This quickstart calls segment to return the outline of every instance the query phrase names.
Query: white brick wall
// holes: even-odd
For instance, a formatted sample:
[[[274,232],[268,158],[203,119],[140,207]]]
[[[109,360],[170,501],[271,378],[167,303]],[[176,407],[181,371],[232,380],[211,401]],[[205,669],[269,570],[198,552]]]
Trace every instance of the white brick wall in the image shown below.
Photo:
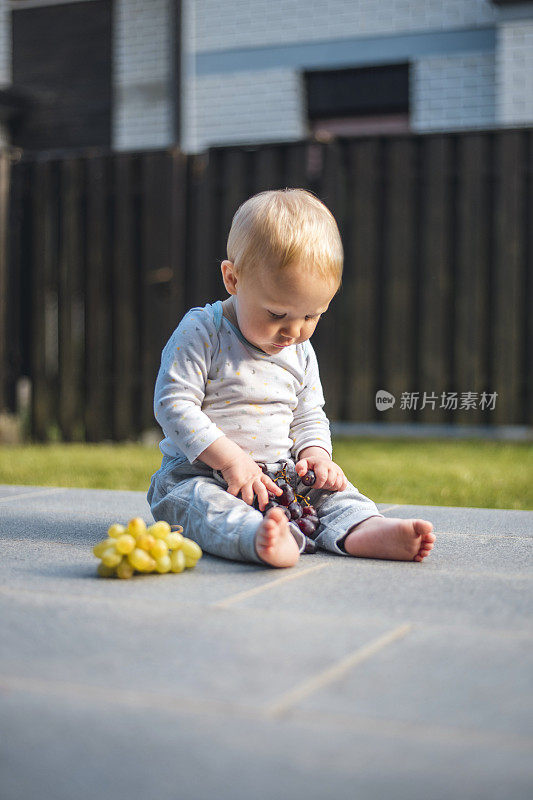
[[[194,0],[197,20],[195,39],[196,50],[200,51],[271,45],[290,42],[309,42],[343,37],[385,35],[393,33],[451,29],[492,24],[497,19],[498,9],[488,0],[394,0],[223,0]]]
[[[496,53],[497,76],[496,80],[497,88],[497,120],[499,124],[510,125],[533,124],[533,20],[523,20],[519,22],[502,24],[498,30]]]
[[[196,82],[196,118],[197,144],[200,149],[211,144],[218,144],[299,139],[307,134],[303,89],[296,71],[288,69],[228,73],[199,77]],[[418,59],[411,67],[411,83],[412,128],[417,131],[450,130],[465,128],[489,127],[495,124],[495,61],[493,53],[476,53]]]
[[[447,52],[436,46],[434,54],[418,50],[407,56],[412,64],[411,104],[413,129],[422,131],[533,123],[533,3],[500,7],[488,0],[310,0],[191,0],[182,0],[183,18],[182,67],[182,147],[191,152],[215,144],[299,139],[308,133],[300,68],[281,63],[276,67],[249,69],[245,59],[233,71],[221,72],[208,55],[243,48],[261,48],[332,41],[331,52],[335,53],[335,40],[363,37],[384,37],[379,45],[386,56],[387,36],[432,35],[444,32],[487,28],[497,30],[496,50]],[[173,49],[170,0],[115,0],[113,26],[113,95],[112,144],[117,149],[163,147],[173,143],[172,114],[171,58]],[[0,0],[0,84],[10,83],[10,25],[8,0]],[[312,46],[305,68],[329,66],[314,63]]]
[[[186,54],[184,76],[183,147],[195,151],[213,144],[299,139],[307,134],[303,91],[299,70],[280,64],[280,69],[257,69],[194,75],[194,56],[243,48],[266,47],[292,43],[301,44],[354,37],[376,37],[420,33],[425,34],[495,26],[503,12],[489,0],[376,0],[225,0],[222,15],[220,0],[184,0]],[[413,130],[443,130],[489,126],[495,124],[495,65],[493,52],[479,51],[409,57],[412,64],[411,108]],[[311,54],[307,67],[314,67]]]
[[[412,128],[417,131],[446,130],[491,126],[495,124],[495,62],[494,55],[490,53],[475,53],[453,56],[435,57],[420,59],[413,66],[411,72]]]
[[[169,144],[172,137],[172,125],[169,75],[171,62],[172,30],[170,23],[170,0],[115,0],[113,26],[113,103],[112,138],[113,148],[120,150],[125,149],[159,147]]]
[[[305,127],[303,103],[303,93],[297,73],[289,69],[241,72],[202,77],[197,80],[197,134],[200,145],[234,143],[247,141],[258,142],[298,139],[303,136]]]
[[[10,19],[8,4],[7,0],[0,0],[0,87],[11,85],[11,42]],[[7,132],[0,122],[0,147],[4,146],[8,144],[8,139]]]

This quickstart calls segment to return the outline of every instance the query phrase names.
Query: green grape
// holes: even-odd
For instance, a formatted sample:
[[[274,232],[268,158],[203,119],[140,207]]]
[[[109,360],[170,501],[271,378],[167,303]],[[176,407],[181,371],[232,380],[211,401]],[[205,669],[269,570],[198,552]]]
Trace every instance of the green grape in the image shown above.
[[[181,550],[173,550],[170,556],[171,565],[171,569],[173,573],[180,573],[184,571],[186,567],[186,558],[184,552]]]
[[[184,538],[182,534],[177,532],[173,532],[168,535],[166,539],[166,542],[169,548],[173,550],[179,549],[183,545]]]
[[[166,542],[162,539],[156,539],[149,551],[151,556],[157,560],[161,559],[168,555],[168,547]]]
[[[116,541],[116,549],[118,553],[122,554],[126,554],[130,552],[134,549],[136,545],[136,541],[134,537],[130,534],[125,533],[114,541]]]
[[[152,548],[155,543],[155,538],[151,534],[145,533],[141,533],[137,538],[136,546],[146,551],[148,551]]]
[[[167,554],[156,560],[156,566],[155,568],[157,572],[162,574],[167,573],[171,570],[172,566],[171,557]]]
[[[127,528],[127,532],[137,538],[140,534],[146,533],[146,525],[143,519],[139,517],[130,520]]]
[[[115,576],[115,569],[107,566],[100,561],[97,568],[97,572],[100,577],[109,578]]]
[[[109,547],[104,552],[101,557],[103,564],[108,567],[113,568],[117,566],[121,562],[122,558],[120,553],[117,553],[116,549]]]
[[[108,530],[108,537],[113,538],[117,538],[126,532],[126,528],[121,524],[115,523],[110,526]]]
[[[157,538],[166,539],[171,530],[170,525],[164,521],[160,521],[155,523],[148,528],[148,533]]]
[[[103,540],[96,544],[93,548],[93,553],[97,558],[101,558],[102,554],[110,547],[115,546],[115,539],[109,538]]]
[[[127,555],[127,558],[130,564],[138,571],[148,571],[154,561],[146,551],[137,547],[132,552]]]
[[[129,562],[127,558],[123,558],[120,563],[116,568],[116,574],[118,578],[123,579],[129,579],[133,576],[134,572],[134,568]]]
[[[156,568],[156,560],[154,559],[150,556],[148,556],[149,558],[149,562],[146,566],[142,571],[147,573],[154,572]]]
[[[117,576],[122,579],[129,579],[137,572],[156,572],[163,574],[170,572],[181,573],[187,568],[193,568],[202,554],[202,549],[193,541],[182,536],[183,527],[175,524],[171,526],[168,522],[161,520],[148,527],[142,518],[137,517],[129,520],[127,527],[116,522],[109,526],[107,538],[95,544],[92,550],[93,554],[102,561],[97,566],[98,575],[105,577]]]
[[[198,544],[192,540],[185,537],[181,547],[181,552],[183,552],[185,556],[185,560],[187,568],[193,568],[202,555],[202,551]]]

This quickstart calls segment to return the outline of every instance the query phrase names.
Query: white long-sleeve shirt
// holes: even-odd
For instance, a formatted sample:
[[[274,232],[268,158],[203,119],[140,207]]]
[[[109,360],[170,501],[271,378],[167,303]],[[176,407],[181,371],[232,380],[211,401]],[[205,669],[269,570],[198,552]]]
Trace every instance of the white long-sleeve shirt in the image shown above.
[[[164,348],[154,393],[154,414],[165,435],[160,444],[161,453],[174,457],[185,455],[191,464],[211,444],[224,435],[236,443],[257,462],[275,462],[284,458],[296,458],[302,449],[311,445],[321,446],[332,456],[331,438],[328,420],[323,410],[324,399],[316,356],[309,341],[287,347],[274,355],[266,354],[246,340],[240,331],[223,315],[221,301],[188,310]]]

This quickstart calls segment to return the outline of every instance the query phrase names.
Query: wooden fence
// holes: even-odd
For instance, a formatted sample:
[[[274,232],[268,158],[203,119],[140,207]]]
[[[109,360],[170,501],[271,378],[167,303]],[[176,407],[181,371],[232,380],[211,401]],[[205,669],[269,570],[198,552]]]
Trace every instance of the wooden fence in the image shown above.
[[[328,414],[332,420],[533,425],[533,225],[532,180],[533,133],[531,129],[353,139],[212,149],[203,154],[186,156],[175,149],[134,153],[87,152],[14,156],[5,152],[0,161],[0,406],[14,409],[16,380],[24,374],[32,383],[32,437],[44,441],[55,433],[65,440],[124,440],[155,426],[151,400],[162,347],[188,307],[226,298],[219,267],[234,210],[245,198],[264,189],[291,186],[310,188],[329,206],[338,220],[345,247],[344,285],[312,337],[321,368]],[[374,393],[382,388],[397,397],[395,407],[377,411]],[[481,393],[498,394],[493,408],[480,408]],[[475,393],[473,407],[463,408],[465,393]],[[400,403],[404,392],[414,406],[409,410]],[[458,393],[458,409],[449,396]]]

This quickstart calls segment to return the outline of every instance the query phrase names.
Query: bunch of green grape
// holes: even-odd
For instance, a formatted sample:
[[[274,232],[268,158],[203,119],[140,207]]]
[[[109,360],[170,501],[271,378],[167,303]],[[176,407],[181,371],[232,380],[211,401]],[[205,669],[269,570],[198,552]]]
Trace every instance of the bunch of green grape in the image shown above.
[[[193,568],[202,555],[202,550],[198,544],[182,535],[183,528],[179,525],[171,526],[166,521],[159,521],[147,528],[143,519],[138,517],[130,520],[127,526],[115,523],[108,528],[108,537],[93,547],[93,554],[101,560],[97,572],[102,577],[118,577],[122,579],[130,579],[135,572],[146,573],[181,573],[187,568]]]

